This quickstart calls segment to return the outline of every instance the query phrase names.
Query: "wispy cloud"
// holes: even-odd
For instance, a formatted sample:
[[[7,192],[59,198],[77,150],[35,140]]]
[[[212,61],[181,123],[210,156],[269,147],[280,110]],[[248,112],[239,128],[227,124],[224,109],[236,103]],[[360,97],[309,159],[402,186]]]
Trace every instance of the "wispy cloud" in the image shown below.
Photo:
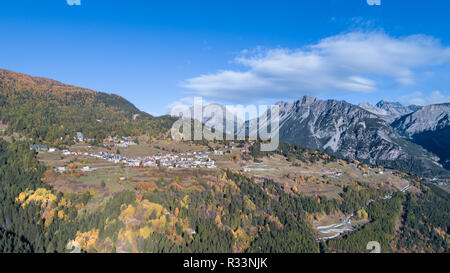
[[[237,117],[242,117],[248,115],[245,119],[252,119],[257,117],[257,105],[228,104],[224,105],[219,102],[206,100],[203,98],[201,98],[204,107],[205,106],[215,104],[221,105],[225,106],[227,111],[232,114],[239,116]],[[171,113],[175,109],[181,109],[186,107],[190,108],[194,106],[194,97],[185,97],[166,105],[167,113]],[[250,110],[253,105],[256,112]]]
[[[408,95],[404,96],[401,97],[400,100],[403,104],[408,105],[414,104],[415,105],[419,105],[423,106],[433,104],[446,103],[450,102],[450,93],[448,92],[442,92],[438,90],[432,92],[428,95],[424,95],[423,93],[418,91]]]
[[[75,6],[73,5],[80,6],[81,4],[81,0],[66,0],[67,4],[71,6]]]
[[[294,97],[304,94],[314,95],[339,91],[361,92],[360,93],[376,91],[382,81],[391,81],[402,86],[415,85],[415,73],[422,69],[443,64],[450,60],[450,48],[443,47],[440,42],[432,37],[422,35],[418,35],[396,38],[379,31],[377,32],[353,32],[325,38],[317,43],[296,49],[270,49],[258,48],[251,50],[244,50],[234,61],[243,66],[244,71],[225,70],[188,79],[179,85],[192,90],[195,95],[217,99],[242,102],[242,101],[269,98]]]

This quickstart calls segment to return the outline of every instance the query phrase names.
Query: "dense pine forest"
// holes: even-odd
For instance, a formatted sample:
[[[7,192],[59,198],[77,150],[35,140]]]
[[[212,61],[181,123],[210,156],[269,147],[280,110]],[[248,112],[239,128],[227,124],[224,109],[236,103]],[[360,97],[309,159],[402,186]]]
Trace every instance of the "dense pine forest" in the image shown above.
[[[0,144],[0,252],[46,252],[63,251],[67,240],[72,236],[77,227],[73,224],[73,220],[77,214],[76,208],[66,208],[66,213],[71,216],[69,220],[63,221],[57,218],[50,224],[45,224],[41,216],[41,208],[40,204],[32,203],[26,206],[22,206],[15,201],[22,191],[42,189],[51,191],[51,187],[40,181],[46,168],[37,162],[35,157],[35,153],[29,150],[27,144],[17,142],[12,144],[8,144],[2,140]],[[62,198],[62,193],[56,193],[56,203]]]

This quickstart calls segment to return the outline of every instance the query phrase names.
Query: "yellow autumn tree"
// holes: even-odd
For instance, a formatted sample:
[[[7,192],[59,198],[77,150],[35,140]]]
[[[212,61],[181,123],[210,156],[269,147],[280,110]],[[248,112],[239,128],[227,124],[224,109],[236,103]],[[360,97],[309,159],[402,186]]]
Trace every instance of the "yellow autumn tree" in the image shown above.
[[[357,218],[360,219],[367,219],[368,217],[368,213],[363,209],[359,210],[357,212]]]

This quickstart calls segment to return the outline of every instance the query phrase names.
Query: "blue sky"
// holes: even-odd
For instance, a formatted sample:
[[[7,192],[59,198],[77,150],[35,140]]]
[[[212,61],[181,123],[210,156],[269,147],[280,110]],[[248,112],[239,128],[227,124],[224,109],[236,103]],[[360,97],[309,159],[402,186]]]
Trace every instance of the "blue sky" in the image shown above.
[[[306,94],[324,98],[344,99],[353,103],[367,102],[374,103],[382,99],[421,104],[450,101],[450,34],[448,30],[450,1],[438,0],[419,1],[381,0],[381,6],[369,6],[365,0],[270,1],[260,0],[221,1],[217,0],[193,1],[81,0],[81,6],[69,6],[65,0],[13,0],[0,3],[0,68],[54,79],[62,82],[105,92],[120,94],[141,109],[152,114],[165,114],[175,102],[185,102],[195,95],[202,95],[207,100],[230,104],[273,103],[279,100],[292,100]]]

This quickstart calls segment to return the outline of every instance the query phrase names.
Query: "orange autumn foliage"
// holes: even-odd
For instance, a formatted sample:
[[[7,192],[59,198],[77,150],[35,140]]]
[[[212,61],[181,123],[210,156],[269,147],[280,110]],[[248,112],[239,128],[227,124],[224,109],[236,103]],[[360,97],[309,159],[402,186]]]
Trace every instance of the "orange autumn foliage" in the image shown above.
[[[140,190],[142,192],[152,192],[158,189],[157,185],[153,182],[137,182],[135,185],[135,189],[138,190]]]
[[[175,182],[174,182],[168,185],[169,190],[170,188],[174,188],[178,190],[182,190],[183,188],[182,186]]]

